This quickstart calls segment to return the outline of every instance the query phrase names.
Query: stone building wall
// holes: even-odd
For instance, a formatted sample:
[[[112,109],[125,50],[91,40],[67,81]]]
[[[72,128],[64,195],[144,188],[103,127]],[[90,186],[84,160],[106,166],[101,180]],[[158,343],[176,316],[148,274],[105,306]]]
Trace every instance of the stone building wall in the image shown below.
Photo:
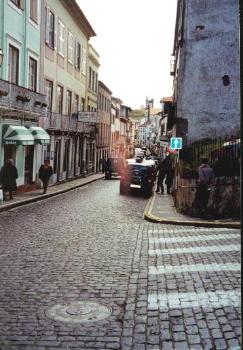
[[[219,218],[240,218],[240,181],[239,177],[220,177],[216,179],[215,185],[210,192],[210,195],[208,203],[208,209],[210,213]],[[174,195],[175,205],[178,211],[187,214],[191,216],[198,216],[199,213],[196,201],[196,194],[197,188],[196,179],[179,179],[179,187],[175,191]]]
[[[184,37],[183,45],[180,50],[178,78],[177,105],[177,118],[186,118],[188,122],[188,130],[187,139],[192,141],[198,139],[234,134],[239,129],[240,123],[240,85],[239,62],[239,4],[237,0],[188,0],[186,3],[185,14]]]

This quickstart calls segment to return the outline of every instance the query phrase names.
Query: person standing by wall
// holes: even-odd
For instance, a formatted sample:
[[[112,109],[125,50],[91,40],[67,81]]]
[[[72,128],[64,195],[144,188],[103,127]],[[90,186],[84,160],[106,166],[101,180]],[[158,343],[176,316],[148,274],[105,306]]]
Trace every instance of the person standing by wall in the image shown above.
[[[163,194],[164,192],[164,187],[163,182],[165,178],[166,173],[165,168],[162,160],[158,165],[157,169],[158,171],[158,175],[157,184],[156,193],[160,193]]]
[[[45,160],[44,162],[39,169],[39,177],[41,180],[43,184],[43,194],[46,194],[48,185],[48,183],[53,173],[53,169],[52,168],[49,164],[49,160]]]
[[[198,169],[198,177],[199,177],[196,197],[200,215],[201,218],[205,218],[207,214],[207,208],[210,192],[210,186],[214,185],[214,180],[215,178],[213,169],[208,165],[208,160],[205,156],[201,159],[201,163]]]
[[[172,163],[169,163],[166,169],[166,178],[165,183],[167,187],[167,194],[171,194],[171,188],[173,183],[174,175],[174,169],[172,165]]]
[[[2,184],[3,194],[3,199],[5,202],[7,198],[6,195],[7,191],[9,194],[10,200],[14,199],[13,198],[13,192],[15,192],[17,188],[16,180],[18,177],[18,173],[17,169],[14,165],[14,163],[12,159],[8,159],[5,164],[1,169],[0,174],[0,183]]]
[[[171,192],[171,187],[173,183],[174,175],[174,170],[170,156],[170,155],[167,154],[167,155],[163,162],[164,164],[165,172],[166,176],[165,183],[167,187],[167,194],[170,194]]]

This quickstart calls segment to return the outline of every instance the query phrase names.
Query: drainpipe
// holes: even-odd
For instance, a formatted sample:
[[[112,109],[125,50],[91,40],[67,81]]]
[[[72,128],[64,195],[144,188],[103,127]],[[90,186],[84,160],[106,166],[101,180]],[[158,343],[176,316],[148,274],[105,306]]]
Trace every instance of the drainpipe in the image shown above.
[[[24,59],[23,66],[24,81],[23,87],[24,85],[27,89],[28,78],[26,69],[27,53],[27,1],[25,0],[23,0],[24,4],[24,23],[24,47],[23,45],[24,51],[24,56],[23,54]],[[26,85],[25,83],[26,81]]]
[[[2,50],[4,55],[5,53],[5,60],[7,59],[6,54],[5,47],[5,43],[4,38],[5,40],[4,33],[4,21],[5,15],[4,17],[5,11],[5,3],[3,0],[2,4],[2,8],[1,10],[2,16],[1,14],[2,20]],[[3,57],[3,62],[1,67],[0,68],[0,74],[1,72],[0,77],[2,79],[6,79],[7,81],[6,77],[3,77],[2,75],[4,70],[3,69],[4,63],[5,65],[4,59]]]

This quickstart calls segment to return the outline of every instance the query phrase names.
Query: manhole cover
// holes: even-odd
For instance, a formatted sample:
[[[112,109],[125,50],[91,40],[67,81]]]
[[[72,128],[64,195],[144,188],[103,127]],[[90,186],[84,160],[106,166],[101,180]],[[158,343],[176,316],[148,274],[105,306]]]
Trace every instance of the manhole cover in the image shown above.
[[[55,305],[46,311],[46,315],[50,318],[57,321],[74,323],[91,322],[99,321],[108,318],[112,312],[112,308],[107,306],[106,305],[91,301],[77,301],[66,304],[59,304]]]

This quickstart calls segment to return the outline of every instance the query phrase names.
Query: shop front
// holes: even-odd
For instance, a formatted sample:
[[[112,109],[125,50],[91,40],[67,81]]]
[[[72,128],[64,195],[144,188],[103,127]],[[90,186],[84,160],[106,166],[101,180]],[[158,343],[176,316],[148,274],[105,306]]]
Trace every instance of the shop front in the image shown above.
[[[37,173],[42,160],[41,157],[43,145],[49,143],[49,135],[43,129],[33,126],[29,128],[21,125],[3,124],[2,127],[2,166],[6,161],[8,159],[13,159],[14,163],[17,168],[18,172],[17,186],[19,192],[27,191],[36,187]]]

